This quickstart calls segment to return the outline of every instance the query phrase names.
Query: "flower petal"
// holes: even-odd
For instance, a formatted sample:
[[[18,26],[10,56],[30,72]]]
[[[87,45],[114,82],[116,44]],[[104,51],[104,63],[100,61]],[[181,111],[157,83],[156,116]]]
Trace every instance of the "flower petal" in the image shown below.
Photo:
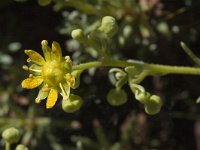
[[[32,76],[28,78],[24,80],[23,80],[21,84],[23,88],[28,89],[32,89],[38,87],[43,81],[42,77],[40,76]]]
[[[59,43],[55,41],[53,41],[52,44],[52,58],[58,61],[60,61],[62,57],[62,55],[61,48]]]
[[[58,93],[56,89],[51,89],[48,96],[46,104],[46,108],[48,109],[53,107],[54,106],[56,102],[58,97]]]
[[[52,60],[51,55],[51,51],[52,51],[50,47],[48,46],[48,42],[45,40],[44,39],[41,43],[44,56],[46,61],[51,61]]]
[[[29,58],[28,61],[31,61],[39,65],[43,65],[45,62],[44,58],[38,53],[36,51],[30,50],[25,50],[25,53],[29,56],[30,60]]]

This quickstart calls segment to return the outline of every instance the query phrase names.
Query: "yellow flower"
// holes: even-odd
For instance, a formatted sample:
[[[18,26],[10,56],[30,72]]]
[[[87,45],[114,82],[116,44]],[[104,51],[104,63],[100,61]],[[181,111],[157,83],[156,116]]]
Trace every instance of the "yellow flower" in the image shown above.
[[[25,50],[25,52],[29,57],[26,62],[32,62],[33,64],[29,67],[25,65],[24,64],[23,69],[28,70],[31,72],[31,73],[28,78],[22,81],[22,87],[26,89],[32,89],[37,87],[41,85],[42,83],[42,86],[35,101],[36,103],[40,103],[41,101],[42,100],[47,98],[46,106],[47,110],[48,108],[52,108],[55,104],[57,100],[58,96],[58,92],[59,93],[63,96],[63,99],[68,99],[70,94],[70,88],[74,86],[75,82],[75,78],[74,77],[71,73],[72,69],[72,66],[71,61],[69,56],[63,57],[59,43],[58,43],[54,41],[52,43],[52,48],[48,47],[48,43],[45,39],[41,43],[44,56],[44,58],[38,53],[36,51],[32,50]]]

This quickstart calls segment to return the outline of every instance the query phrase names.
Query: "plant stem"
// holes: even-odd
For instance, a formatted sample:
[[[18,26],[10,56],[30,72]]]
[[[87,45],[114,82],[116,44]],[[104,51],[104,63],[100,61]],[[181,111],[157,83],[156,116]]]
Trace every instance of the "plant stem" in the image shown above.
[[[10,150],[10,143],[8,142],[6,142],[6,149],[4,150]]]
[[[110,60],[96,61],[85,63],[78,65],[73,66],[73,70],[83,70],[95,67],[123,67],[134,66],[143,70],[147,70],[149,71],[151,75],[158,74],[187,74],[196,75],[200,75],[200,68],[193,67],[177,66],[161,65],[157,64],[153,64],[145,63],[141,61],[135,61],[135,60],[130,62],[118,60],[108,59]]]

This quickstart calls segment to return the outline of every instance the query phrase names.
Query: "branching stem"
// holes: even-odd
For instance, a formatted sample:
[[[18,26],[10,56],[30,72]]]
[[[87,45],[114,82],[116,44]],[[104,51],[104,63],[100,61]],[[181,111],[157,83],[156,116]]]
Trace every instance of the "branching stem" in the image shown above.
[[[109,59],[109,60],[96,61],[85,63],[78,65],[73,66],[73,70],[84,70],[95,67],[123,67],[134,66],[141,69],[142,70],[147,70],[149,71],[151,75],[162,74],[160,75],[171,74],[185,74],[196,75],[200,75],[200,68],[193,67],[177,66],[161,65],[157,64],[153,64],[145,63],[141,61],[135,61],[135,60],[130,62],[118,60]]]

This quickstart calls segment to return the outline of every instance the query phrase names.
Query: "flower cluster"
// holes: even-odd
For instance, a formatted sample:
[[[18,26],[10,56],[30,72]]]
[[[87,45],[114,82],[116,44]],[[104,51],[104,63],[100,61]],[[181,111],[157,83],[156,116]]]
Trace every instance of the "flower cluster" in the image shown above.
[[[42,102],[40,101],[47,98],[46,106],[47,110],[48,108],[52,108],[55,104],[57,100],[59,92],[62,96],[64,101],[65,100],[69,99],[70,93],[70,88],[74,86],[75,84],[75,77],[71,74],[72,70],[72,66],[71,61],[69,56],[63,57],[62,54],[60,44],[54,41],[52,43],[52,48],[48,47],[48,43],[45,39],[41,43],[44,56],[44,58],[38,53],[36,51],[32,50],[25,50],[25,52],[29,57],[26,62],[34,63],[29,67],[25,65],[24,64],[23,69],[31,71],[30,72],[29,78],[26,79],[22,81],[22,87],[26,89],[32,89],[42,85],[37,97],[35,100],[36,104]]]

